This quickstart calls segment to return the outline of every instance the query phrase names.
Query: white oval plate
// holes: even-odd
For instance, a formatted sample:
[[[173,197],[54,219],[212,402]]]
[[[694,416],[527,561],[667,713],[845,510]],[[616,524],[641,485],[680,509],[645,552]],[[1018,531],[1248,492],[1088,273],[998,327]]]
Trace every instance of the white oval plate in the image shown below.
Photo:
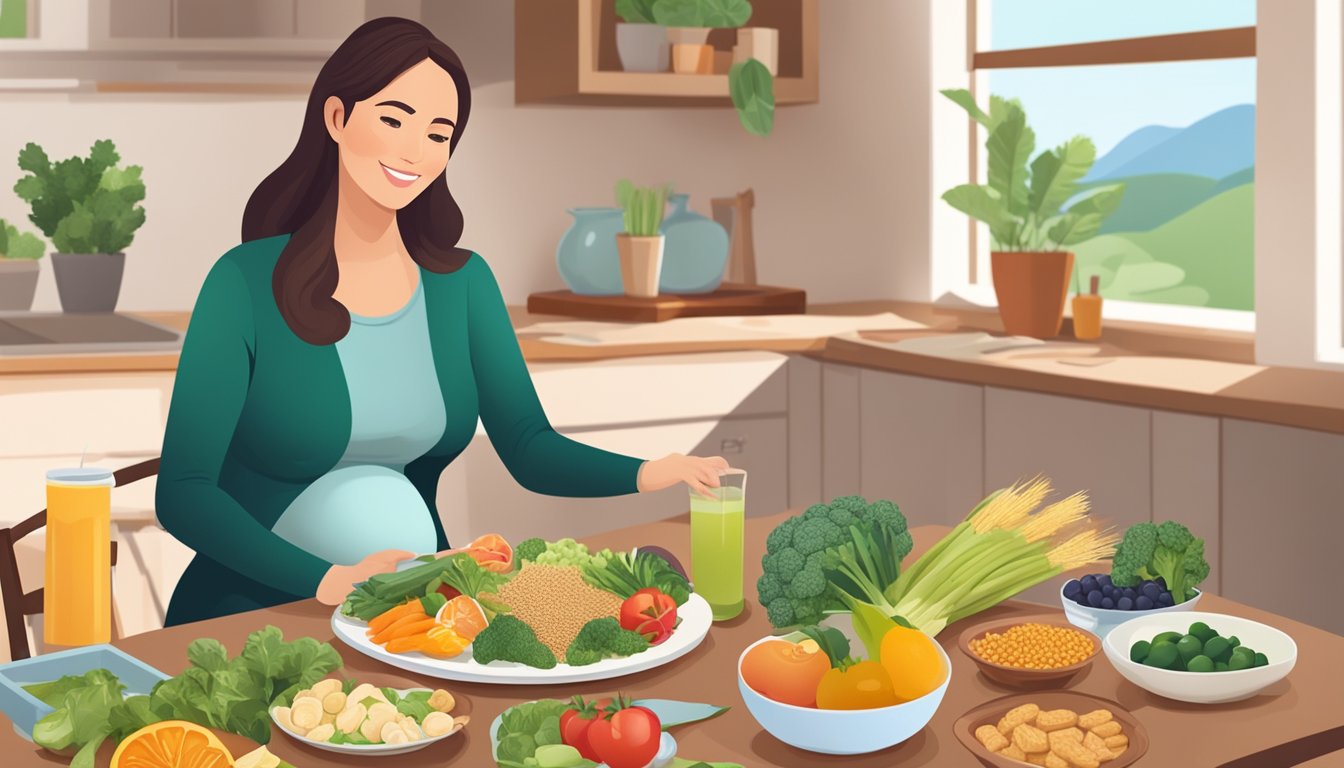
[[[470,648],[460,656],[449,659],[434,658],[420,653],[392,654],[366,636],[366,622],[341,615],[339,608],[333,613],[332,628],[337,638],[357,651],[400,669],[451,681],[523,685],[576,683],[608,679],[644,671],[664,665],[691,652],[703,641],[712,623],[712,609],[700,595],[692,593],[686,603],[678,608],[679,625],[667,640],[634,656],[602,660],[592,665],[573,667],[562,663],[547,671],[516,663],[496,661],[483,665],[472,660]]]
[[[274,724],[291,738],[303,744],[325,751],[344,754],[378,756],[404,754],[417,751],[460,733],[465,726],[442,736],[424,738],[404,744],[393,745],[379,744],[335,744],[310,740],[289,729],[275,718],[273,706],[268,712]],[[419,691],[432,691],[425,688],[410,688],[408,689],[393,689],[403,696],[409,693]]]

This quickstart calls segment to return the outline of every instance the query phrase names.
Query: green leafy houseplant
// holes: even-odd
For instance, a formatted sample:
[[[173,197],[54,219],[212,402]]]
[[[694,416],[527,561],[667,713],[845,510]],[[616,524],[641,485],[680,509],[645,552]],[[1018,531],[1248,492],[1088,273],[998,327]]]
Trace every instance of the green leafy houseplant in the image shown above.
[[[140,166],[118,167],[120,158],[111,140],[95,141],[88,157],[73,156],[53,163],[39,145],[30,142],[18,154],[19,169],[28,172],[15,183],[14,191],[31,206],[30,220],[42,231],[60,253],[119,253],[130,245],[136,231],[145,222],[145,211],[139,204],[146,196]]]
[[[1028,164],[1028,160],[1035,147],[1035,135],[1019,102],[992,96],[988,114],[977,106],[968,90],[942,90],[943,94],[963,108],[988,131],[988,185],[963,184],[945,192],[942,198],[955,208],[988,225],[995,251],[1057,251],[1095,236],[1106,217],[1115,211],[1123,197],[1124,184],[1113,184],[1097,188],[1065,209],[1061,208],[1081,191],[1078,184],[1091,168],[1097,154],[1090,138],[1076,135],[1058,147],[1043,152]]]
[[[667,199],[671,192],[671,185],[665,185],[653,187],[638,187],[628,180],[621,180],[616,187],[617,201],[623,210],[626,234],[632,237],[657,237],[666,207]]]
[[[753,59],[734,65],[729,72],[729,91],[740,120],[746,130],[755,135],[766,136],[772,131],[775,105],[772,75],[767,67]],[[745,25],[751,18],[753,10],[750,0],[657,0],[653,4],[653,18],[660,24],[674,28],[736,28]],[[637,0],[622,0],[631,4]]]
[[[0,218],[0,259],[21,260],[38,260],[44,255],[45,248],[43,242],[33,233],[21,232],[14,226]]]
[[[1047,338],[1058,334],[1074,258],[1066,248],[1095,236],[1106,218],[1118,208],[1125,188],[1119,183],[1084,189],[1079,182],[1091,169],[1097,153],[1091,139],[1079,135],[1030,159],[1035,149],[1035,135],[1019,102],[991,95],[989,111],[981,110],[968,90],[954,89],[941,91],[987,130],[988,184],[960,184],[941,195],[954,208],[988,225],[992,244],[992,269],[1000,313],[1009,334]],[[1052,298],[1058,288],[1058,304]]]
[[[615,7],[616,14],[626,23],[647,24],[658,24],[653,8],[658,0],[616,0]]]

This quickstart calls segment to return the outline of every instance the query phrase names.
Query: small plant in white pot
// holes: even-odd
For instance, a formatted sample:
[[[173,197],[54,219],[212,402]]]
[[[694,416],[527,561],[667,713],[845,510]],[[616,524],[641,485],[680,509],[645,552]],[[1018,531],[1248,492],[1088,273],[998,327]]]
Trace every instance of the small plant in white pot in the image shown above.
[[[88,157],[75,156],[53,163],[41,146],[30,142],[19,152],[18,165],[27,174],[17,181],[13,190],[31,206],[30,219],[54,245],[52,261],[62,308],[67,312],[110,312],[115,309],[124,269],[124,249],[132,243],[136,231],[145,221],[145,210],[139,203],[146,197],[140,166],[117,166],[120,158],[111,140],[95,141]]]
[[[656,187],[637,187],[627,180],[623,180],[616,185],[616,197],[624,213],[625,232],[616,235],[624,292],[630,296],[650,298],[657,296],[664,251],[664,236],[659,232],[671,189],[669,184]]]
[[[616,38],[618,55],[624,70],[632,72],[664,72],[670,69],[669,41],[666,27],[656,21],[654,14],[655,0],[616,0],[615,9],[617,16],[622,20],[616,24]]]
[[[0,219],[0,311],[26,311],[31,309],[35,295],[40,269],[40,259],[44,253],[44,243],[32,233],[22,233],[14,226]]]

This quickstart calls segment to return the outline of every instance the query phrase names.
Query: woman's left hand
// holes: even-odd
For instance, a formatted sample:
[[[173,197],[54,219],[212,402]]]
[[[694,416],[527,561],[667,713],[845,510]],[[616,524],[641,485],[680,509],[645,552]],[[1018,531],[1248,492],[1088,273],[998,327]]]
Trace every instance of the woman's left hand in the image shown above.
[[[723,457],[698,457],[674,453],[660,459],[646,461],[639,470],[637,481],[637,487],[640,492],[658,491],[684,481],[693,490],[707,496],[712,495],[709,489],[719,487],[719,473],[730,468],[729,464]]]

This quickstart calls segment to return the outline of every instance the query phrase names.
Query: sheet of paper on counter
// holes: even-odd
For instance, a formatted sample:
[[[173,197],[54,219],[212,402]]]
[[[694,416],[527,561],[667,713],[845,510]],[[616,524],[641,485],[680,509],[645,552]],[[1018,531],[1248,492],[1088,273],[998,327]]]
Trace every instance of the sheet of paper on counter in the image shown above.
[[[519,337],[538,338],[550,343],[590,346],[636,345],[670,343],[810,339],[870,330],[918,330],[927,326],[889,312],[862,316],[804,315],[781,315],[678,318],[656,323],[616,323],[589,321],[561,321],[540,323],[519,329]]]

